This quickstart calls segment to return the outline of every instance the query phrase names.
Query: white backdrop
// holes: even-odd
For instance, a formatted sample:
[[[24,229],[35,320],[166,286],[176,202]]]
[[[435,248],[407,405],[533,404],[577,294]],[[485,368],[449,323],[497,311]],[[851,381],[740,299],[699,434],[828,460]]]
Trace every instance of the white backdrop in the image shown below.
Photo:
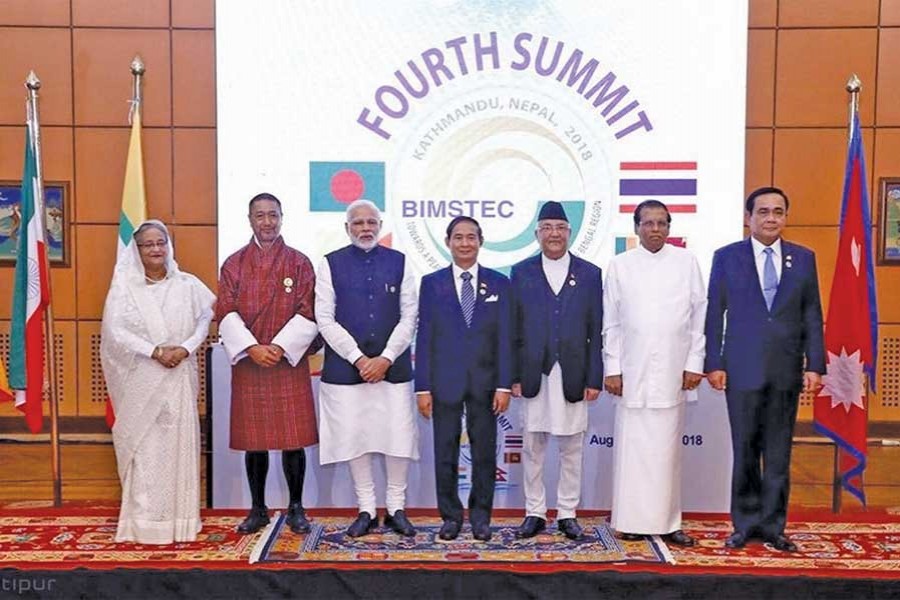
[[[688,403],[683,441],[684,446],[683,497],[685,511],[729,512],[731,454],[730,437],[724,395],[711,389],[705,383],[700,389],[698,402]],[[214,346],[212,353],[213,506],[217,508],[236,508],[250,506],[250,494],[244,473],[243,452],[229,449],[230,367],[222,346]],[[609,395],[604,392],[589,410],[589,427],[585,439],[582,500],[581,507],[587,509],[610,509],[611,503],[614,405]],[[521,463],[509,462],[520,449],[515,437],[523,435],[517,402],[514,398],[508,411],[498,422],[497,478],[494,506],[500,508],[524,507]],[[356,507],[356,501],[346,464],[319,466],[317,446],[307,450],[307,471],[304,490],[305,507]],[[407,506],[419,508],[436,508],[431,422],[419,417],[420,460],[410,468]],[[266,495],[268,505],[273,508],[287,506],[288,494],[281,468],[280,452],[270,452],[270,466]],[[554,467],[557,463],[556,447],[552,443],[548,453],[546,475],[548,507],[555,508],[557,475]],[[383,466],[376,471],[379,506],[383,506],[384,475]],[[471,466],[468,461],[467,442],[464,438],[461,453],[461,473],[467,473]],[[464,475],[459,483],[463,505],[467,505],[468,486]],[[314,389],[318,384],[318,378],[314,378]]]
[[[714,249],[742,237],[747,25],[746,1],[673,0],[381,0],[268,0],[263,3],[217,1],[218,262],[248,242],[246,203],[256,192],[269,191],[283,200],[285,240],[318,263],[326,253],[348,243],[342,225],[346,203],[363,196],[379,204],[384,214],[383,243],[405,252],[418,277],[449,263],[442,233],[452,215],[467,214],[479,219],[486,234],[481,263],[501,270],[538,251],[532,230],[542,201],[564,201],[572,226],[572,252],[604,267],[611,256],[635,244],[631,211],[644,198],[660,198],[674,211],[671,235],[695,253],[707,273]],[[706,390],[688,410],[686,490],[690,510],[727,510],[729,447],[723,399]],[[607,506],[612,419],[610,401],[604,397],[592,410],[586,450],[585,506]],[[500,437],[497,506],[521,506],[520,464],[514,462],[519,424],[514,406]],[[227,436],[216,435],[216,504],[246,504],[239,461],[226,450]],[[309,505],[353,505],[343,466],[318,470],[308,481]],[[433,506],[430,431],[422,424],[423,459],[412,475],[410,505]],[[218,428],[227,412],[228,368],[214,369],[214,405]]]

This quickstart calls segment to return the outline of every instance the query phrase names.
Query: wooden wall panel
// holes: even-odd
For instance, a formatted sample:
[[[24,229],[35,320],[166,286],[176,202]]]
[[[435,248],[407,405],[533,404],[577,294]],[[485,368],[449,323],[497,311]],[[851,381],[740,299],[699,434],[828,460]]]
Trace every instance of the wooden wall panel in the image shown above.
[[[70,23],[70,0],[3,0],[2,6],[3,12],[0,24],[5,25],[30,26],[63,26],[68,27]]]
[[[875,29],[802,29],[798,30],[778,30],[776,97],[776,125],[781,127],[800,126],[844,126],[847,121],[847,96],[844,87],[851,73],[857,73],[863,82],[874,82],[877,33]],[[865,93],[861,98],[861,116],[864,126],[873,123],[874,95]]]
[[[215,126],[215,39],[212,31],[174,31],[172,39],[173,59],[173,103],[174,125],[179,126]]]
[[[172,16],[172,25],[176,28],[213,28],[215,23],[215,0],[172,0],[171,4]]]
[[[129,65],[136,54],[141,55],[146,67],[143,89],[144,104],[143,121],[144,126],[169,126],[171,122],[171,102],[169,32],[165,30],[111,29],[74,29],[74,83],[75,125],[124,126],[128,124],[128,102],[132,93],[132,79]]]
[[[896,126],[900,125],[900,71],[900,27],[880,30],[878,61],[879,66],[877,88],[870,83],[864,89],[869,96],[877,93],[877,125],[882,126]]]
[[[881,0],[881,26],[900,26],[900,0]]]
[[[776,37],[776,32],[772,30],[750,30],[748,36],[747,106],[747,127],[771,126],[773,124],[774,112]]]
[[[750,0],[749,5],[749,25],[752,28],[765,27],[775,27],[777,22],[778,0]]]
[[[130,128],[111,128],[75,127],[77,189],[91,198],[78,213],[78,222],[83,223],[96,223],[118,224],[121,209],[122,193],[130,132]],[[170,129],[144,128],[142,138],[148,207],[149,216],[168,222],[172,220],[172,135]]]
[[[79,416],[104,416],[106,407],[105,400],[107,393],[105,383],[103,379],[99,352],[101,321],[94,321],[80,320],[78,324],[77,332],[78,342],[77,352],[78,360],[78,372],[77,407]]]
[[[22,124],[25,120],[25,101],[27,92],[24,83],[29,71],[34,70],[43,85],[40,91],[40,108],[42,123],[47,125],[72,124],[72,110],[71,33],[70,29],[6,27],[0,27],[0,88],[0,124]]]
[[[800,129],[780,128],[775,131],[774,158],[775,185],[785,190],[791,201],[789,218],[792,225],[837,225],[840,213],[847,148],[847,132],[844,128],[822,129]],[[871,156],[874,141],[871,130],[865,130],[864,146],[866,155]]]
[[[779,27],[871,27],[878,24],[879,0],[779,0]]]
[[[169,27],[169,0],[104,0],[100,3],[96,0],[72,0],[73,24],[77,27],[83,26],[94,27]]]
[[[746,133],[745,148],[745,197],[755,188],[772,185],[773,133],[772,129],[748,129]]]
[[[177,225],[170,228],[175,246],[175,254],[180,268],[197,276],[215,293],[217,289],[218,266],[217,257],[217,243],[216,226],[191,226]]]
[[[215,130],[178,128],[174,134],[174,221],[180,224],[196,224],[215,225],[217,216],[216,195],[216,139]]]
[[[117,225],[78,225],[76,234],[77,252],[81,266],[77,271],[76,281],[78,300],[78,319],[101,319],[103,306],[115,263],[117,247]]]

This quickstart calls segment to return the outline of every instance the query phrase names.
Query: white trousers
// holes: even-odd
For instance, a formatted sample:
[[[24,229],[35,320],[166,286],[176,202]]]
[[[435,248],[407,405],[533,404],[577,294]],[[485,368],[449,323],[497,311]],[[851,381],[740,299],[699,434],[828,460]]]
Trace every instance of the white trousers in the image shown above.
[[[360,512],[368,512],[373,518],[376,514],[376,500],[373,464],[376,454],[368,453],[348,461]],[[386,506],[389,515],[393,515],[396,511],[404,508],[407,485],[407,476],[410,460],[407,458],[384,455],[386,470]]]
[[[560,464],[557,494],[557,519],[576,518],[576,509],[580,502],[582,478],[583,442],[584,432],[566,436],[553,435],[546,432],[526,432],[523,437],[524,489],[526,508],[526,516],[534,516],[547,520],[547,506],[545,488],[543,479],[544,465],[547,443],[551,436],[557,440]]]

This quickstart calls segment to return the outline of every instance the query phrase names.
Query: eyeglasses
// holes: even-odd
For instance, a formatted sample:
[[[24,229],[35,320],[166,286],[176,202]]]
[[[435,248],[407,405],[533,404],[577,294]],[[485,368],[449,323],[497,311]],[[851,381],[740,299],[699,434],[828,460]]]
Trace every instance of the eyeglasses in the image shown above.
[[[160,249],[167,248],[169,242],[165,241],[158,241],[160,242],[139,243],[136,245],[140,248],[145,249],[159,248]]]
[[[558,233],[562,233],[567,232],[570,228],[568,224],[546,225],[547,224],[538,226],[538,231],[543,234],[548,234],[554,232]]]
[[[666,221],[644,221],[640,223],[640,226],[649,229],[666,229],[669,227],[669,223]]]

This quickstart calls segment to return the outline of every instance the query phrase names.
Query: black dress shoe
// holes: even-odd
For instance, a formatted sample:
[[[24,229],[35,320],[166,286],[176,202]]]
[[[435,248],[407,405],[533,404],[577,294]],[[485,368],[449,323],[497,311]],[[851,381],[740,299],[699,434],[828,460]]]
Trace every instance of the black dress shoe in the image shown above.
[[[690,536],[681,530],[677,530],[661,537],[666,541],[679,546],[688,547],[695,545],[695,540]]]
[[[448,519],[444,521],[440,529],[438,536],[441,540],[448,541],[456,539],[458,537],[461,527],[461,523],[457,521]]]
[[[625,532],[618,532],[619,539],[626,541],[639,541],[644,540],[645,536],[641,534],[637,534]]]
[[[546,523],[545,519],[533,516],[527,516],[519,527],[515,531],[515,536],[517,539],[530,538],[535,536],[546,528]]]
[[[781,534],[766,540],[777,550],[784,552],[798,552],[798,547],[788,538],[785,535]]]
[[[293,503],[288,508],[286,519],[286,523],[294,534],[304,534],[309,532],[311,527],[310,523],[305,514],[304,509],[300,503]]]
[[[472,534],[474,539],[479,541],[483,541],[485,542],[490,540],[492,536],[492,532],[488,523],[482,522],[477,523],[472,523]]]
[[[575,518],[565,518],[559,520],[557,524],[557,529],[568,538],[573,540],[577,540],[583,538],[583,530]]]
[[[378,520],[377,515],[373,517],[367,512],[364,511],[359,513],[355,521],[350,525],[346,531],[346,535],[353,538],[360,537],[369,533],[378,527]]]
[[[392,515],[388,514],[385,518],[384,525],[390,528],[398,534],[407,537],[414,537],[416,534],[416,530],[406,516],[404,511],[402,509],[397,511]]]
[[[725,546],[732,549],[738,549],[742,548],[746,545],[749,536],[746,532],[736,531],[729,536],[725,542]]]
[[[247,517],[238,525],[237,530],[238,533],[246,535],[255,533],[270,523],[267,507],[252,507],[249,512]]]

